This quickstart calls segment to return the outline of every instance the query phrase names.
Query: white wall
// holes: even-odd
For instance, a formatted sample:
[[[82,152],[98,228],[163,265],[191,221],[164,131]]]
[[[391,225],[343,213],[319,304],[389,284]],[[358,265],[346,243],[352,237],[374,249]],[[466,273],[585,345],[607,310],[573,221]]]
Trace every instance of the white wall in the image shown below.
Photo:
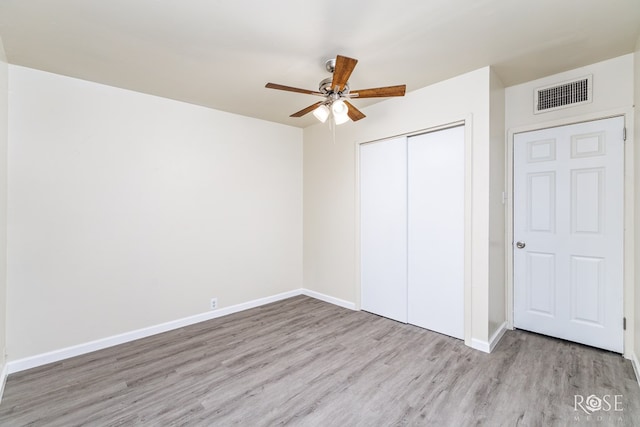
[[[629,54],[547,77],[507,88],[505,93],[506,105],[506,115],[505,124],[508,130],[542,123],[565,121],[569,122],[580,117],[632,106],[633,100],[633,55]],[[534,97],[534,89],[544,86],[550,85],[585,76],[593,74],[593,102],[572,107],[533,115]]]
[[[634,337],[636,362],[639,355],[640,357],[640,271],[637,270],[640,265],[640,215],[640,176],[640,149],[635,149],[635,156],[634,160],[635,170],[635,191],[634,195],[635,201],[635,219],[634,223],[635,231],[635,247],[638,248],[635,252],[635,257],[633,265],[636,266],[634,289],[635,289],[634,314],[635,313],[635,332]],[[634,56],[633,74],[634,82],[635,128],[634,135],[640,135],[640,36],[636,43],[636,48]]]
[[[491,193],[496,188],[490,186],[490,68],[486,67],[440,83],[408,93],[404,98],[389,99],[364,109],[367,119],[336,128],[334,143],[327,123],[315,125],[304,129],[304,284],[306,288],[359,304],[359,261],[358,257],[357,180],[356,147],[360,143],[430,128],[462,120],[468,120],[466,131],[473,148],[467,170],[473,172],[468,181],[467,201],[473,210],[467,218],[469,227],[466,236],[470,257],[466,271],[466,286],[470,295],[467,320],[469,333],[465,340],[468,344],[473,339],[486,343],[489,336],[489,222]]]
[[[10,361],[205,312],[211,297],[218,297],[220,308],[302,287],[302,133],[299,129],[16,66],[9,66],[9,126],[8,295],[7,344]]]
[[[551,126],[555,126],[600,118],[608,116],[624,114],[627,125],[627,142],[625,146],[625,312],[629,324],[633,324],[635,314],[638,310],[634,306],[635,297],[634,280],[634,223],[639,223],[633,212],[634,198],[634,137],[633,127],[634,117],[633,113],[634,93],[634,54],[629,54],[594,64],[507,88],[505,92],[506,112],[505,124],[508,132],[522,131]],[[536,88],[586,76],[593,74],[593,102],[569,108],[537,114],[533,114],[534,92]],[[633,328],[628,328],[625,334],[625,355],[630,356],[634,340]],[[636,74],[636,89],[638,79]],[[511,141],[507,142],[511,148]],[[637,159],[635,164],[640,164]],[[638,188],[636,183],[636,193]]]
[[[7,284],[7,212],[7,161],[8,139],[8,66],[2,41],[0,38],[0,372],[4,370],[5,362],[6,326],[6,312],[7,306],[6,302]],[[4,379],[0,377],[0,384],[3,384]],[[0,386],[0,397],[2,390]]]
[[[490,211],[489,252],[490,256],[489,263],[489,336],[493,335],[506,321],[506,296],[505,217],[506,208],[502,194],[506,191],[505,160],[506,153],[505,134],[505,92],[503,84],[493,69],[490,76],[490,142],[491,146],[490,169]]]

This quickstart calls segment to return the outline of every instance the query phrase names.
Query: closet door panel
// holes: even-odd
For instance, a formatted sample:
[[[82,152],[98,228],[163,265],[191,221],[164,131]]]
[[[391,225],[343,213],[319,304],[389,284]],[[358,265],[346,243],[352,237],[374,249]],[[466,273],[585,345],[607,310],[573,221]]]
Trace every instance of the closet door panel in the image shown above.
[[[361,274],[361,309],[406,323],[407,319],[407,150],[406,137],[360,145]]]
[[[438,332],[460,339],[464,338],[464,177],[464,126],[408,137],[408,322]]]

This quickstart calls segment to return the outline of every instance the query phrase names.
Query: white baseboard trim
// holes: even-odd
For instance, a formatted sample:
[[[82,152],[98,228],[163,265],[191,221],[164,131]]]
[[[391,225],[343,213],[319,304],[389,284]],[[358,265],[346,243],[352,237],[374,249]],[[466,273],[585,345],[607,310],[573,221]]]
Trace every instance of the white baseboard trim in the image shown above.
[[[5,363],[4,364],[2,371],[0,375],[0,402],[1,402],[6,382],[6,380],[9,374],[8,369],[8,365],[9,364]]]
[[[471,341],[471,346],[473,349],[481,351],[486,353],[490,353],[490,346],[488,342],[489,341],[478,340],[480,339],[473,338]]]
[[[355,303],[344,300],[326,295],[318,292],[307,289],[302,289],[302,294],[331,304],[352,310],[356,309]]]
[[[3,372],[3,380],[7,375],[77,356],[161,333],[246,310],[300,295],[304,295],[314,298],[339,306],[354,310],[356,304],[303,288],[282,293],[215,310],[136,330],[88,342],[9,362],[5,364]]]
[[[489,339],[489,341],[485,341],[474,338],[471,341],[471,347],[477,350],[482,351],[486,353],[491,353],[500,341],[507,330],[507,322],[503,322],[493,334]]]
[[[489,341],[490,348],[490,352],[492,352],[507,331],[507,323],[505,320],[498,328],[491,337]]]
[[[640,387],[640,362],[635,352],[632,352],[631,357],[632,366],[633,366],[637,382],[639,382],[638,383]]]
[[[296,290],[254,300],[209,312],[199,314],[128,332],[49,352],[9,362],[4,366],[8,374],[10,374],[66,359],[128,342],[176,329],[193,324],[253,308],[302,294],[302,289]]]

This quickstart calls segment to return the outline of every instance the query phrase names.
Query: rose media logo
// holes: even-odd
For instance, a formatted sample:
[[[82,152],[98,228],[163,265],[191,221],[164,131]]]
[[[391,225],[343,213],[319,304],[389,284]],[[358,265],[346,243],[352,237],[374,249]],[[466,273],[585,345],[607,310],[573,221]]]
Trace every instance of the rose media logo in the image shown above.
[[[600,396],[593,394],[588,396],[578,395],[574,395],[574,411],[579,413],[574,417],[577,422],[581,419],[580,414],[584,412],[586,421],[592,420],[603,421],[606,415],[610,420],[612,416],[617,417],[620,422],[622,420],[621,416],[623,411],[622,402],[623,395],[612,395],[608,394]]]
[[[608,394],[601,397],[594,395],[590,395],[586,397],[579,395],[574,395],[574,411],[583,410],[587,415],[591,415],[595,412],[603,411],[606,412],[612,411],[619,412],[623,412],[622,403],[622,399],[623,395],[608,395]]]

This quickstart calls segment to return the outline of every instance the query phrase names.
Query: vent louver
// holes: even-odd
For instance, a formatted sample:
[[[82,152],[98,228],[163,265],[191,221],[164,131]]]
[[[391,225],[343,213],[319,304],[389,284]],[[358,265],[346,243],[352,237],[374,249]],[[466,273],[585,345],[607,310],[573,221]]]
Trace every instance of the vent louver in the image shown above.
[[[592,76],[590,75],[585,77],[560,84],[557,84],[536,89],[534,103],[534,113],[541,113],[588,103],[592,101]]]

